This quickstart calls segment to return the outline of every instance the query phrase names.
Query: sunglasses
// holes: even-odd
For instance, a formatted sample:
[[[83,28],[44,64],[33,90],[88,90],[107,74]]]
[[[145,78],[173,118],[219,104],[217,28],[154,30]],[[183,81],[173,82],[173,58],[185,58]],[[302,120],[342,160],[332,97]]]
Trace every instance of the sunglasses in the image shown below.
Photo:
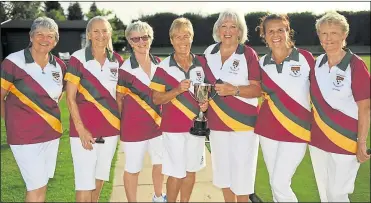
[[[141,38],[143,42],[144,41],[148,41],[149,38],[151,38],[147,35],[143,35],[145,36],[138,37],[134,37],[129,39],[135,43],[138,43],[140,40]]]

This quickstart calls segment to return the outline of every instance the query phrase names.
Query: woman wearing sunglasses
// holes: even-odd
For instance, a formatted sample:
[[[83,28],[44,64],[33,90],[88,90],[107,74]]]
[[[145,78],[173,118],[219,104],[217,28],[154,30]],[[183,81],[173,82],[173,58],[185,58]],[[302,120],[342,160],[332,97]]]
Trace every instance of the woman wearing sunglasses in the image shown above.
[[[162,105],[162,116],[161,129],[163,132],[163,138],[165,151],[163,162],[163,174],[169,176],[167,180],[167,196],[169,202],[175,202],[180,190],[180,202],[188,202],[192,192],[195,181],[195,173],[205,167],[205,147],[204,143],[205,137],[191,135],[189,132],[193,124],[193,120],[200,110],[206,111],[208,104],[206,103],[199,105],[190,95],[188,91],[192,91],[191,81],[194,83],[203,83],[205,78],[201,62],[202,58],[191,53],[191,49],[194,33],[192,24],[187,18],[179,18],[174,20],[169,30],[170,40],[175,52],[161,62],[151,82],[151,87],[156,91],[153,91],[153,103]]]
[[[151,158],[153,166],[152,173],[153,182],[155,193],[153,197],[153,202],[166,202],[166,195],[162,194],[162,190],[163,176],[161,172],[162,168],[162,161],[163,147],[161,133],[159,128],[161,120],[160,113],[160,106],[153,104],[151,97],[151,91],[149,85],[159,62],[159,58],[152,56],[149,51],[153,38],[153,30],[147,22],[136,21],[129,25],[125,32],[125,36],[129,43],[132,50],[131,56],[120,68],[118,74],[119,76],[117,90],[117,101],[121,117],[121,146],[125,154],[125,162],[124,182],[125,190],[128,202],[137,202],[137,188],[139,172],[142,170],[144,157],[147,151]]]
[[[86,47],[73,53],[71,57],[65,78],[67,82],[67,102],[70,113],[70,135],[71,151],[73,159],[75,178],[76,202],[97,202],[104,182],[109,180],[110,169],[113,156],[116,148],[120,125],[118,109],[115,99],[116,96],[117,74],[119,66],[123,63],[123,59],[117,53],[113,52],[111,38],[112,28],[108,21],[102,17],[98,16],[93,18],[88,22],[86,30]],[[104,137],[104,144],[98,141],[103,139],[100,137]]]

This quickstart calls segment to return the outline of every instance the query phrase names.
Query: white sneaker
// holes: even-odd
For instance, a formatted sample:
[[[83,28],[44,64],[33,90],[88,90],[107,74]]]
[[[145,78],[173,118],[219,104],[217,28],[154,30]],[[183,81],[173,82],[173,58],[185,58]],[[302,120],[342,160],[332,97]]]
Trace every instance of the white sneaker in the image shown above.
[[[152,197],[152,202],[167,202],[167,199],[166,194],[163,194],[159,197],[157,197],[154,193],[153,199]]]

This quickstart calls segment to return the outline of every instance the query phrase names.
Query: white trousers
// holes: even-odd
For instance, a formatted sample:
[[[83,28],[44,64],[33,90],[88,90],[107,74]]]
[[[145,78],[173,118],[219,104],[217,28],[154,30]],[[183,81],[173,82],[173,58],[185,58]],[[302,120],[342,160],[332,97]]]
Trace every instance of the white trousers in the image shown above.
[[[312,162],[313,167],[321,202],[350,202],[348,195],[353,193],[356,176],[360,165],[355,155],[351,155],[337,154],[324,151],[318,148],[313,146],[309,146],[310,154]]]
[[[263,154],[264,159],[269,175],[269,179],[272,192],[273,200],[275,202],[299,202],[295,194],[291,188],[291,180],[298,166],[301,162],[304,157],[306,150],[307,143],[303,143],[285,142],[273,140],[262,136],[260,136],[260,142]]]

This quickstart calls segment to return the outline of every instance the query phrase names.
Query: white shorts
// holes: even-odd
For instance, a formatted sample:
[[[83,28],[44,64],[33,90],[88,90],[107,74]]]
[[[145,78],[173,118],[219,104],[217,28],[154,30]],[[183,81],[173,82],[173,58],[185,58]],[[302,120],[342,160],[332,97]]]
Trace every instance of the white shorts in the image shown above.
[[[148,140],[136,142],[121,142],[120,146],[121,146],[122,150],[125,154],[125,171],[129,172],[130,173],[137,173],[141,171],[143,166],[143,160],[147,150],[151,158],[152,164],[153,165],[162,164],[162,160],[164,149],[163,143],[162,136],[159,136]]]
[[[254,193],[254,187],[256,174],[257,160],[258,156],[259,138],[253,131],[240,132],[211,131],[210,136],[210,140],[213,175],[213,184],[220,188],[229,188],[237,195],[246,195]]]
[[[12,151],[26,185],[27,191],[30,191],[38,189],[47,185],[49,178],[53,178],[56,166],[57,157],[59,144],[59,138],[57,139],[41,143],[21,145],[9,145]]]
[[[169,133],[163,132],[163,138],[164,150],[165,148],[163,159],[162,172],[164,175],[171,176],[177,178],[182,178],[186,177],[186,172],[196,172],[200,170],[206,166],[205,153],[205,137],[200,137],[192,135],[189,133]]]
[[[107,181],[109,180],[110,171],[111,165],[112,160],[117,146],[118,136],[111,136],[109,137],[104,137],[105,143],[101,144],[95,143],[92,150],[87,150],[82,147],[81,141],[79,137],[70,137],[71,151],[73,160],[75,179],[75,190],[79,190],[83,191],[90,190],[94,190],[96,187],[95,183],[96,179]]]

